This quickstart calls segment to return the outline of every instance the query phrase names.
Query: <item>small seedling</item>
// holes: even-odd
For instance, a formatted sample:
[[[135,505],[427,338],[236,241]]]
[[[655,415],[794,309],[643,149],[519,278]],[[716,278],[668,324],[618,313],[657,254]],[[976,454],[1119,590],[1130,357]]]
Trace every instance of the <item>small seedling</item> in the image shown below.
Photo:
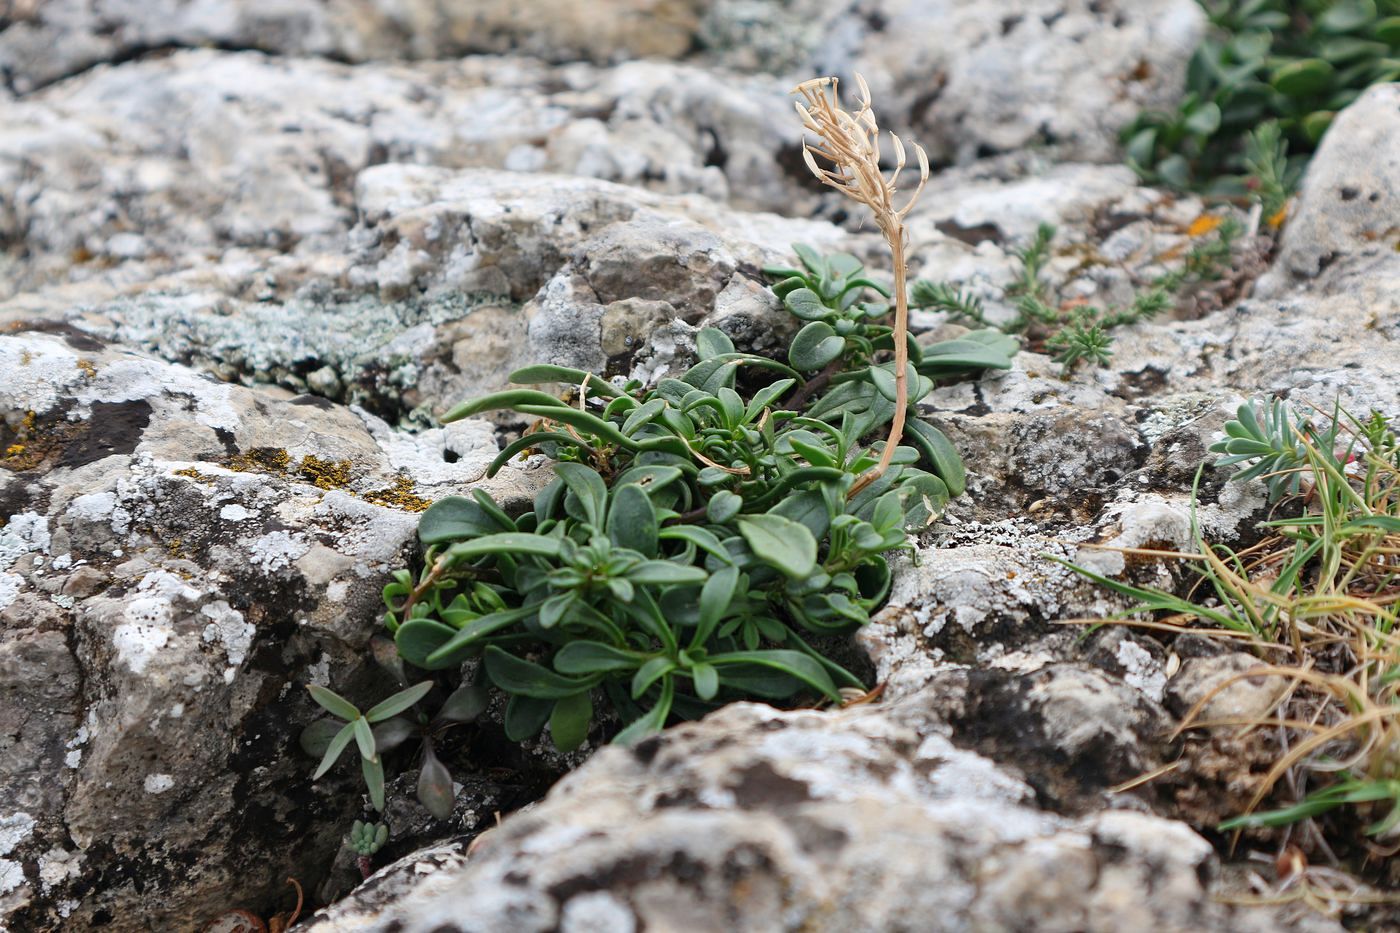
[[[356,863],[361,872],[363,878],[367,879],[372,873],[372,857],[387,843],[389,836],[388,826],[382,822],[369,824],[356,820],[353,824],[348,839],[350,846],[356,853]]]
[[[1023,336],[1031,348],[1049,353],[1068,372],[1081,362],[1104,367],[1111,362],[1114,329],[1154,319],[1175,305],[1177,295],[1188,285],[1218,278],[1229,265],[1232,245],[1241,231],[1238,222],[1227,218],[1216,226],[1214,236],[1193,245],[1185,254],[1179,267],[1160,276],[1123,308],[1104,308],[1080,301],[1072,302],[1061,299],[1059,287],[1045,276],[1057,230],[1043,223],[1028,243],[1011,251],[1020,268],[1006,291],[1016,310],[1016,317],[996,326],[1005,333]],[[989,324],[982,302],[969,294],[946,283],[918,279],[910,288],[911,307],[944,312],[953,320],[985,327]]]

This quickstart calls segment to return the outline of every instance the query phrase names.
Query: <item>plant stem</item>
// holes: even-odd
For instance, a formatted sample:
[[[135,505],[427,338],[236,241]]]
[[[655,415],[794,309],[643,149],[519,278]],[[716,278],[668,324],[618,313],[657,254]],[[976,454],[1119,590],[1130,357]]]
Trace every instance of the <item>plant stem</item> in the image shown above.
[[[816,375],[799,387],[787,401],[784,406],[790,410],[800,411],[811,396],[825,388],[830,381],[841,369],[845,361],[841,356],[830,363]]]
[[[905,256],[905,231],[902,223],[895,219],[885,231],[892,252],[894,276],[895,320],[893,337],[895,354],[895,371],[896,391],[895,410],[890,430],[879,462],[856,481],[847,495],[849,499],[882,476],[891,464],[895,449],[902,438],[908,404],[907,370],[908,366],[908,313]]]

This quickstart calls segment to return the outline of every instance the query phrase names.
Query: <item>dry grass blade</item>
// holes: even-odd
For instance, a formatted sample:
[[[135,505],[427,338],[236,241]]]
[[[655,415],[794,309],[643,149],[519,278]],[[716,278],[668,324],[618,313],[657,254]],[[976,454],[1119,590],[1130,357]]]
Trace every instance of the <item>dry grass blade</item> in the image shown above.
[[[906,256],[907,232],[903,221],[921,193],[930,175],[927,154],[917,143],[913,146],[921,176],[917,187],[900,208],[895,205],[898,178],[907,161],[905,145],[896,134],[890,133],[896,158],[895,170],[887,177],[880,167],[879,127],[871,105],[871,95],[865,80],[858,74],[854,76],[859,93],[857,112],[853,114],[840,107],[838,79],[831,77],[818,78],[799,84],[793,91],[804,98],[795,105],[805,128],[818,136],[816,145],[804,139],[803,159],[817,180],[868,207],[891,250],[894,278],[895,321],[893,339],[895,355],[896,409],[889,434],[877,465],[857,480],[848,494],[853,495],[880,477],[890,464],[903,433],[908,403],[908,312]],[[819,164],[818,159],[830,164],[828,168]]]

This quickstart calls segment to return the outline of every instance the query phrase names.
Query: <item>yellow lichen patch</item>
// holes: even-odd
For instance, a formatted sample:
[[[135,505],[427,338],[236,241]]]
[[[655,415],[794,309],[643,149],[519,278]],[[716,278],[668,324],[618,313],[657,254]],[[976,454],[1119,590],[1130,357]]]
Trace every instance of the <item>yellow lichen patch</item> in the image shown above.
[[[301,475],[309,480],[315,486],[322,489],[338,489],[346,487],[351,479],[351,460],[332,461],[323,459],[313,455],[307,455],[302,459],[299,469]]]
[[[76,364],[77,368],[85,374],[89,379],[95,379],[97,375],[97,370],[95,366],[91,361],[84,359],[79,359]]]
[[[256,447],[228,458],[224,465],[235,472],[269,472],[280,473],[285,471],[290,462],[290,457],[284,448]]]
[[[215,478],[201,472],[196,467],[189,467],[174,471],[174,475],[183,476],[207,485],[211,485],[215,483]]]
[[[35,411],[27,411],[16,428],[10,429],[4,421],[0,419],[0,439],[13,431],[13,435],[0,441],[5,444],[0,460],[0,466],[17,471],[32,469],[41,462],[52,444],[36,444],[36,429],[37,417]]]
[[[420,512],[426,510],[432,502],[415,494],[413,481],[405,475],[399,475],[391,487],[366,493],[361,498],[368,502],[409,512]]]
[[[1204,214],[1194,220],[1187,229],[1188,236],[1195,238],[1207,235],[1220,227],[1224,220],[1224,216]]]
[[[33,358],[31,352],[27,350],[23,350],[21,353],[20,365],[27,366],[31,363]]]

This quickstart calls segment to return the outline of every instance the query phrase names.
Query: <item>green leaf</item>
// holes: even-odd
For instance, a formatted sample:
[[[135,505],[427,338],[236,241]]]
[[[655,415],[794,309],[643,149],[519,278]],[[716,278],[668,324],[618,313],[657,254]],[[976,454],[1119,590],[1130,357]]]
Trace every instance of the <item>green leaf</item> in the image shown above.
[[[549,597],[540,605],[538,618],[540,626],[545,629],[553,628],[566,617],[573,607],[577,597],[575,591],[569,590]]]
[[[784,302],[789,311],[795,316],[802,320],[809,321],[816,321],[835,316],[836,312],[831,308],[824,304],[819,296],[809,288],[798,288],[791,291],[784,296]]]
[[[838,462],[837,458],[830,449],[816,435],[804,430],[795,430],[784,433],[781,440],[791,446],[792,450],[805,459],[813,466],[826,467],[835,467]]]
[[[1302,127],[1309,140],[1315,143],[1319,141],[1335,119],[1336,111],[1329,110],[1312,112],[1302,119]]]
[[[451,722],[464,723],[472,721],[481,715],[489,706],[490,696],[484,678],[478,677],[474,682],[462,685],[449,695],[437,713],[435,718]]]
[[[504,730],[507,738],[513,742],[521,742],[538,734],[552,714],[554,702],[515,694],[508,701],[504,719]]]
[[[942,514],[949,498],[948,489],[941,479],[930,474],[921,473],[902,483],[897,490],[905,510],[905,526],[908,531],[916,533],[924,528]]]
[[[1185,189],[1190,186],[1191,176],[1191,169],[1190,164],[1180,153],[1173,153],[1159,162],[1157,168],[1157,173],[1163,183],[1177,189]]]
[[[820,370],[839,357],[845,348],[845,339],[836,335],[832,326],[824,321],[814,320],[805,325],[793,339],[788,352],[789,363],[798,371],[813,371]]]
[[[828,268],[824,259],[811,247],[804,244],[792,243],[794,252],[807,270],[815,275],[825,277],[828,273]]]
[[[631,670],[640,666],[647,656],[593,640],[574,640],[562,647],[554,656],[553,663],[556,670],[565,675],[586,675],[598,673]]]
[[[715,524],[724,524],[737,515],[743,506],[743,498],[730,490],[720,490],[711,497],[706,507],[706,516],[709,521]]]
[[[555,700],[572,695],[596,685],[601,678],[596,676],[580,679],[565,677],[537,664],[517,657],[491,644],[484,650],[485,669],[492,682],[508,693],[540,699]]]
[[[626,573],[626,578],[636,584],[663,585],[689,585],[702,583],[708,578],[704,570],[693,566],[685,566],[668,561],[656,560],[648,560],[640,563]]]
[[[736,427],[742,424],[744,420],[745,408],[743,401],[736,391],[727,387],[721,387],[717,393],[717,398],[724,413],[726,424],[730,427]]]
[[[360,715],[358,708],[329,689],[316,684],[308,684],[307,688],[314,701],[329,712],[347,721],[357,719]]]
[[[361,758],[362,772],[369,794],[373,808],[379,812],[383,812],[385,803],[384,774],[381,759],[377,756],[367,758]]]
[[[678,467],[672,466],[647,464],[632,467],[619,474],[614,481],[614,489],[627,484],[635,484],[650,496],[654,497],[684,475],[683,471]]]
[[[769,668],[792,677],[818,690],[830,699],[839,700],[840,696],[826,669],[814,659],[798,651],[777,649],[773,650],[734,652],[712,656],[708,661],[716,667],[743,666],[756,666]]]
[[[722,331],[713,327],[704,327],[698,333],[696,337],[698,359],[705,360],[723,354],[737,352],[731,339]]]
[[[621,486],[614,486],[612,499],[607,516],[607,534],[615,545],[637,551],[647,558],[654,558],[658,551],[659,526],[655,509],[649,496],[639,485],[626,484]]]
[[[1206,102],[1190,112],[1184,123],[1187,130],[1192,133],[1201,136],[1211,136],[1220,128],[1222,117],[1220,107],[1213,102]]]
[[[303,729],[299,737],[299,744],[303,751],[310,756],[319,758],[325,754],[331,743],[343,728],[343,723],[330,719],[323,718],[315,720]]]
[[[415,618],[401,624],[395,636],[395,643],[400,654],[409,663],[426,670],[436,670],[458,666],[459,661],[434,662],[429,660],[430,656],[458,634],[458,630],[431,619]]]
[[[858,274],[863,268],[863,264],[855,256],[845,253],[832,253],[825,258],[830,277],[846,279]]]
[[[495,393],[463,403],[451,409],[439,419],[441,423],[448,423],[489,411],[500,410],[518,410],[519,405],[532,405],[567,409],[568,405],[559,398],[537,390],[525,389],[517,389]]]
[[[576,388],[586,382],[592,395],[613,398],[622,395],[619,390],[593,373],[577,369],[545,364],[536,364],[515,370],[509,377],[509,382],[517,384],[533,384],[554,382],[567,384]]]
[[[977,336],[986,332],[975,332],[958,339],[940,342],[923,348],[921,361],[915,367],[920,374],[934,378],[939,378],[991,369],[1010,369],[1011,359],[1020,347],[1014,338],[999,334],[996,341]]]
[[[352,722],[344,725],[331,740],[319,765],[313,775],[313,780],[317,780],[327,772],[336,762],[355,735],[355,728]]]
[[[903,509],[897,492],[890,492],[879,497],[872,512],[871,522],[874,527],[882,533],[897,530],[902,530],[903,520]]]
[[[416,787],[417,798],[435,819],[446,820],[451,816],[455,800],[451,774],[429,747],[425,752]]]
[[[711,635],[729,608],[738,592],[740,577],[740,573],[737,567],[731,565],[715,571],[702,587],[699,600],[699,617],[697,627],[692,642],[692,647],[702,647],[708,642]]]
[[[549,722],[551,736],[556,749],[562,752],[570,752],[579,747],[587,737],[588,729],[592,719],[593,707],[589,692],[583,691],[570,697],[559,699],[554,705]]]
[[[744,421],[751,421],[758,419],[764,409],[769,407],[778,399],[785,394],[796,384],[796,380],[787,377],[757,391],[750,400],[744,413]]]
[[[596,453],[592,447],[571,435],[559,432],[535,431],[519,438],[502,449],[488,467],[486,473],[487,477],[493,477],[515,456],[525,450],[545,444],[565,445],[577,448],[590,458]]]
[[[558,408],[530,405],[519,405],[514,409],[519,412],[549,419],[591,434],[609,443],[631,450],[635,449],[637,443],[626,435],[614,424],[586,411],[566,406]]]
[[[708,663],[695,664],[691,671],[691,674],[696,694],[702,700],[711,700],[717,695],[720,681],[717,669]]]
[[[766,514],[740,516],[738,520],[739,532],[756,557],[795,580],[809,576],[816,567],[817,544],[812,534],[804,525],[778,515]]]
[[[607,504],[607,486],[597,472],[581,464],[571,463],[556,463],[554,467],[556,473],[564,482],[582,510],[582,514],[574,516],[600,530],[603,528]]]
[[[715,534],[707,529],[692,525],[671,525],[661,529],[660,538],[667,541],[683,540],[725,564],[732,563],[728,552]]]
[[[950,496],[962,495],[966,487],[966,475],[964,465],[955,447],[939,429],[919,418],[912,418],[906,424],[906,439],[918,449],[924,462],[929,466],[930,470],[942,480]]]
[[[813,539],[818,541],[824,539],[828,530],[831,516],[827,501],[821,490],[815,489],[808,489],[788,496],[770,510],[770,514],[793,520],[805,526]]]
[[[1126,153],[1130,165],[1137,167],[1146,167],[1151,165],[1154,159],[1157,134],[1157,127],[1147,127],[1134,134],[1126,145]]]
[[[426,546],[491,534],[502,530],[493,519],[478,503],[460,496],[451,496],[435,502],[423,514],[419,524],[419,539]]]
[[[375,757],[376,751],[375,741],[371,727],[368,721],[362,717],[357,717],[351,724],[353,728],[355,738],[362,757],[367,759]]]
[[[1335,72],[1333,66],[1325,60],[1317,58],[1308,58],[1289,62],[1276,69],[1271,76],[1270,82],[1277,91],[1290,97],[1302,97],[1321,92],[1327,88]]]
[[[667,404],[664,399],[652,398],[635,409],[629,414],[622,426],[623,434],[633,435],[644,426],[651,423],[665,409]]]
[[[466,560],[487,556],[497,556],[503,553],[532,555],[541,557],[558,558],[560,550],[559,539],[526,533],[511,532],[490,535],[451,545],[445,553],[455,559]],[[571,464],[559,464],[559,466],[571,466]]]
[[[664,727],[674,701],[674,681],[668,677],[663,680],[661,694],[657,704],[648,712],[631,723],[614,738],[613,743],[622,746],[630,745],[647,736],[661,731]]]
[[[658,680],[676,668],[674,661],[663,655],[658,655],[645,662],[637,671],[631,682],[631,695],[633,699],[639,699]]]
[[[403,717],[395,717],[377,724],[372,729],[376,751],[381,754],[392,750],[419,733],[418,727],[412,722]]]
[[[373,707],[364,714],[364,718],[370,723],[381,722],[406,711],[426,696],[433,686],[432,681],[424,681],[396,693]]]
[[[501,629],[527,618],[535,612],[535,608],[527,606],[490,613],[470,622],[454,633],[450,639],[427,656],[428,669],[438,669],[460,663],[480,639]]]
[[[1319,31],[1336,34],[1347,33],[1366,27],[1375,21],[1377,11],[1374,0],[1336,0],[1317,17],[1315,24]]]

